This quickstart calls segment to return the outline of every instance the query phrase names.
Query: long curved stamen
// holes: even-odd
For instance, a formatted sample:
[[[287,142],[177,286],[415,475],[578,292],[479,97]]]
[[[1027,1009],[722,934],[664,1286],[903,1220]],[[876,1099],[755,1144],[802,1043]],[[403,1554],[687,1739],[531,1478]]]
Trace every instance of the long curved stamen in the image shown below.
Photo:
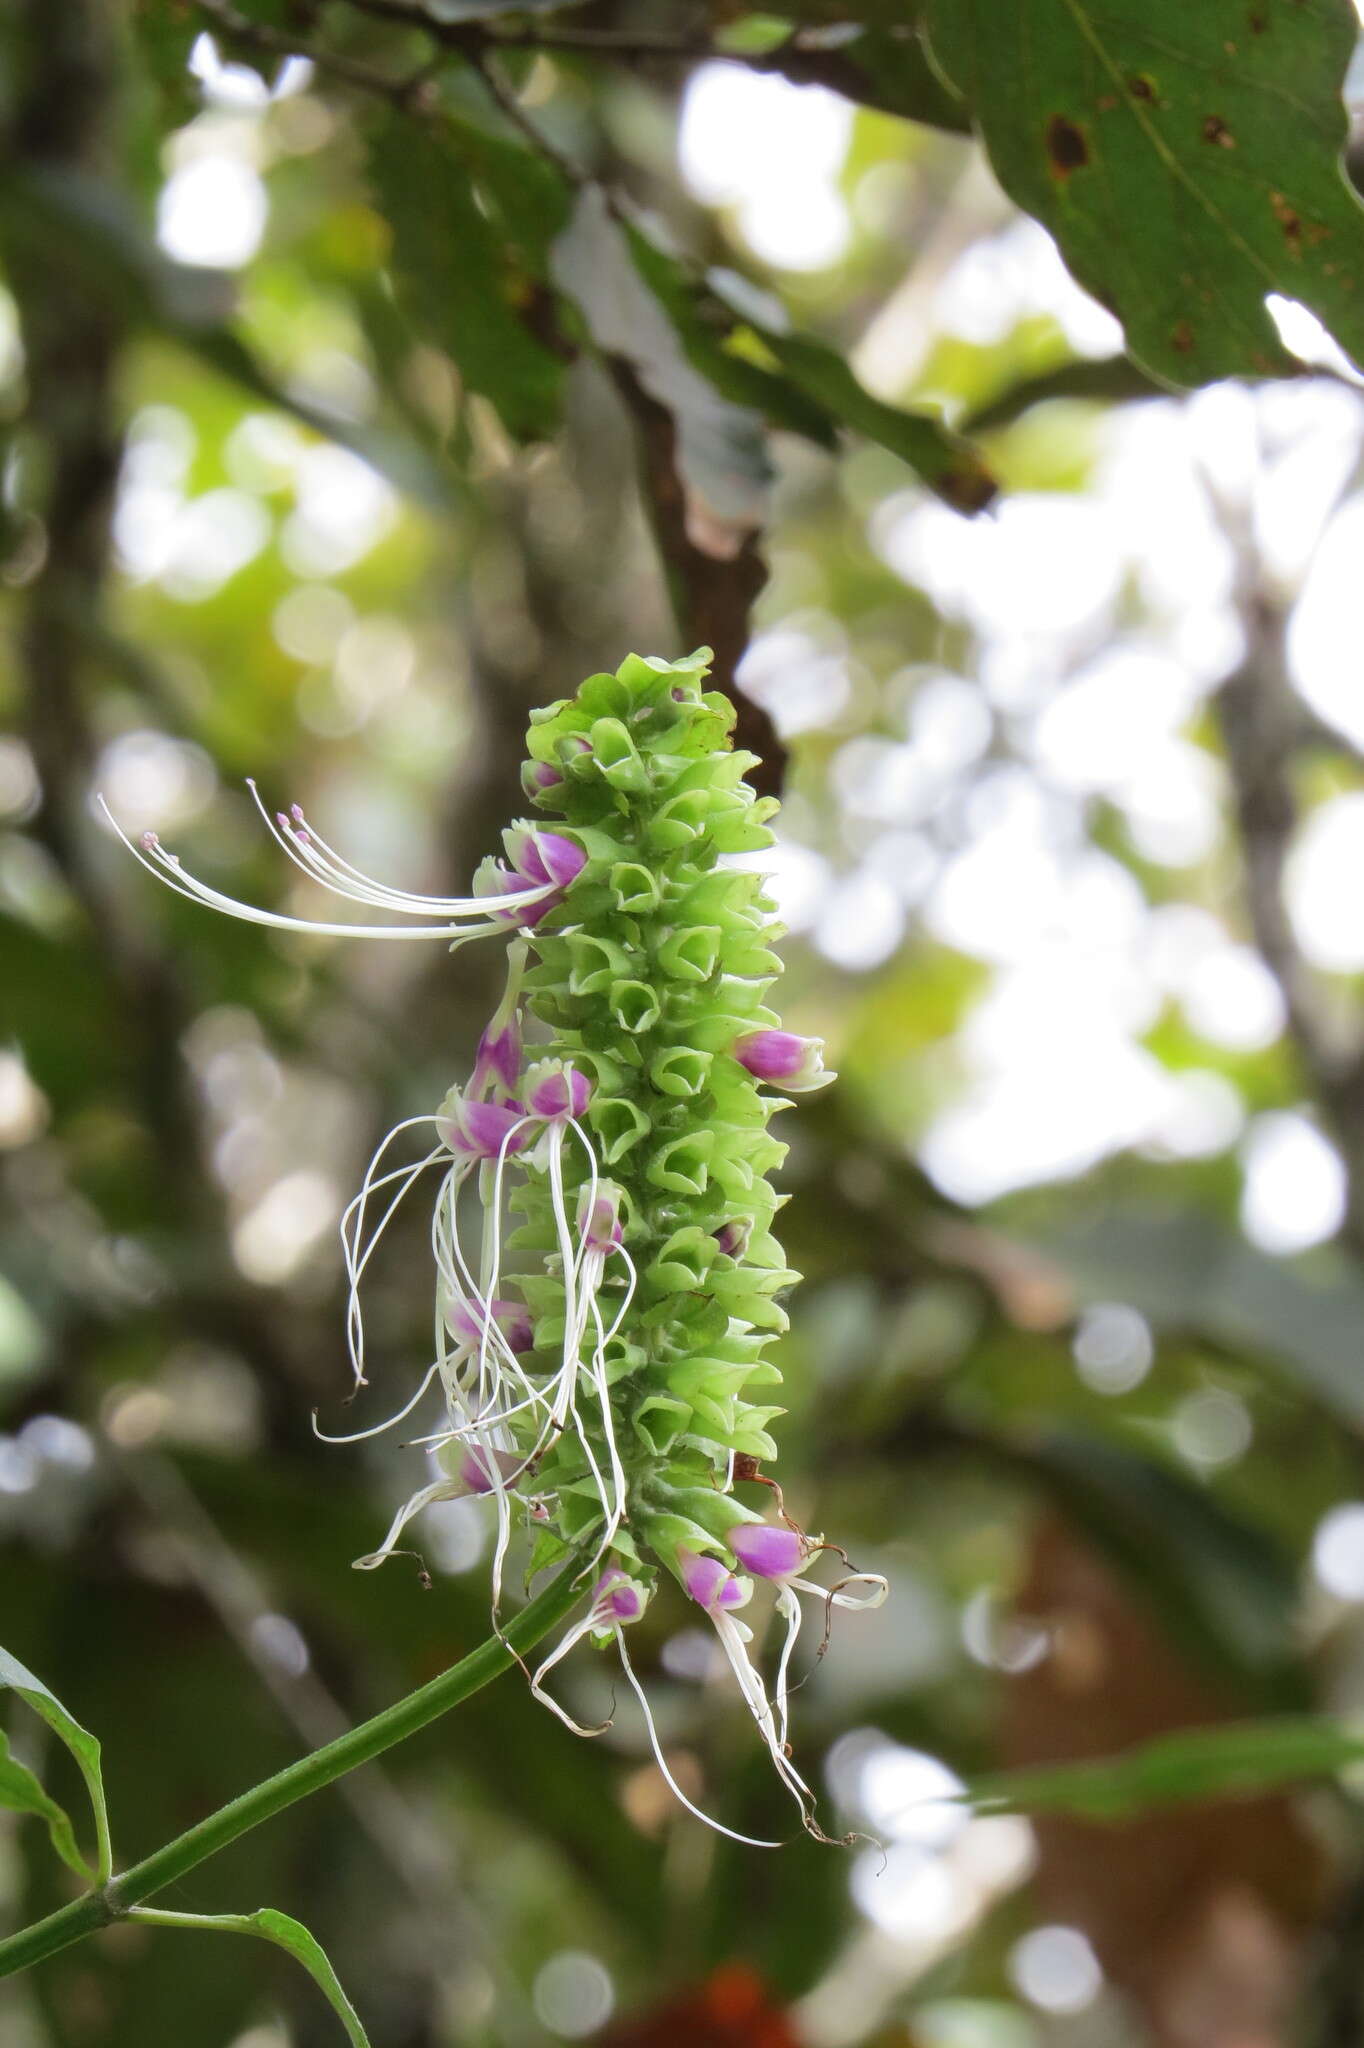
[[[597,1297],[593,1297],[591,1307],[598,1340],[593,1352],[592,1373],[597,1393],[615,1493],[614,1502],[592,1561],[593,1569],[601,1561],[625,1518],[628,1504],[628,1484],[615,1432],[615,1423],[606,1371],[605,1346],[619,1329],[633,1297],[635,1281],[634,1269],[631,1263],[629,1288],[609,1332],[605,1329]],[[620,1252],[624,1257],[624,1247],[617,1247]]]
[[[364,1382],[364,1336],[360,1284],[373,1253],[406,1194],[423,1172],[443,1156],[438,1148],[421,1159],[376,1177],[376,1171],[389,1145],[406,1131],[436,1119],[427,1114],[404,1120],[386,1134],[372,1156],[360,1188],[341,1215],[340,1230],[348,1287],[346,1321],[348,1350],[357,1387]],[[366,1237],[365,1226],[369,1200],[382,1189],[396,1183],[400,1183],[378,1226]]]
[[[717,1611],[711,1615],[720,1640],[750,1712],[768,1749],[779,1776],[806,1815],[814,1808],[814,1795],[786,1755],[760,1675],[747,1654],[745,1632],[732,1614]]]
[[[858,1572],[840,1581],[831,1589],[803,1577],[795,1577],[787,1581],[789,1585],[817,1597],[830,1606],[855,1611],[871,1611],[882,1605],[888,1596],[889,1582],[882,1574]],[[849,1593],[847,1588],[860,1585],[867,1588],[866,1594],[859,1596]]]
[[[294,865],[317,884],[348,900],[391,910],[399,914],[488,920],[488,898],[429,896],[392,887],[368,877],[337,853],[306,820],[299,806],[293,806],[293,822],[280,813],[272,819],[252,778],[246,780],[254,803],[268,831]],[[513,910],[543,902],[554,885],[528,884],[524,889],[496,899],[500,910]]]
[[[662,1776],[674,1795],[691,1814],[713,1830],[743,1845],[769,1849],[781,1848],[780,1842],[748,1837],[729,1828],[706,1813],[690,1800],[674,1778],[664,1755],[645,1690],[634,1670],[624,1643],[622,1632],[618,1628],[616,1635],[623,1670],[642,1708],[654,1757]]]
[[[349,1444],[367,1440],[385,1433],[399,1424],[416,1409],[440,1370],[440,1362],[436,1361],[427,1370],[416,1391],[402,1407],[384,1421],[360,1431],[335,1435],[323,1431],[317,1423],[317,1410],[313,1411],[311,1427],[314,1436],[323,1442],[333,1445]]]
[[[600,1632],[601,1625],[594,1611],[574,1625],[538,1667],[531,1677],[531,1693],[536,1700],[550,1709],[571,1732],[583,1738],[592,1738],[605,1732],[611,1725],[610,1719],[596,1726],[586,1727],[577,1722],[543,1685],[548,1672],[558,1665],[580,1641],[594,1632]]]
[[[361,1280],[383,1235],[413,1185],[429,1167],[437,1163],[441,1155],[435,1151],[423,1159],[366,1182],[343,1213],[341,1224],[343,1255],[348,1281],[347,1326],[353,1367],[358,1385],[363,1381],[363,1325],[359,1293]],[[366,1209],[373,1195],[399,1184],[380,1221],[368,1236],[364,1235]]]
[[[493,1250],[490,1256],[486,1242],[482,1248],[479,1281],[475,1281],[459,1237],[454,1198],[438,1206],[433,1223],[433,1250],[439,1272],[452,1296],[475,1302],[490,1300],[499,1281],[500,1261],[500,1186],[512,1143],[521,1125],[511,1126],[498,1155],[496,1183],[499,1198],[493,1209]],[[478,1407],[486,1406],[489,1398],[487,1349],[489,1344],[498,1352],[498,1379],[508,1375],[533,1397],[537,1393],[501,1330],[494,1324],[484,1332],[488,1343],[480,1345]],[[454,1261],[447,1257],[447,1245]]]
[[[408,926],[335,923],[297,918],[246,904],[210,887],[184,869],[178,857],[164,850],[151,834],[142,849],[136,846],[116,820],[102,795],[96,801],[118,837],[144,868],[177,894],[245,922],[269,928],[323,936],[401,939],[443,938],[447,940],[505,933],[505,928],[489,919],[460,935],[452,922]]]
[[[572,1402],[582,1327],[579,1320],[578,1289],[584,1263],[581,1246],[575,1251],[565,1200],[562,1152],[562,1133],[557,1125],[552,1127],[549,1168],[554,1217],[563,1273],[565,1333],[564,1339],[563,1370],[567,1399],[563,1411],[555,1410],[556,1419],[562,1427]],[[572,1356],[572,1373],[570,1378],[570,1356]]]
[[[774,1694],[778,1741],[784,1750],[787,1746],[789,1734],[789,1674],[791,1662],[802,1623],[802,1613],[799,1601],[789,1587],[783,1586],[778,1592],[777,1609],[786,1622],[786,1633],[778,1665]]]
[[[383,1542],[377,1550],[354,1560],[352,1568],[358,1570],[373,1570],[382,1565],[393,1552],[404,1528],[423,1508],[437,1501],[461,1497],[464,1490],[460,1482],[444,1479],[429,1484],[418,1490],[396,1513]]]

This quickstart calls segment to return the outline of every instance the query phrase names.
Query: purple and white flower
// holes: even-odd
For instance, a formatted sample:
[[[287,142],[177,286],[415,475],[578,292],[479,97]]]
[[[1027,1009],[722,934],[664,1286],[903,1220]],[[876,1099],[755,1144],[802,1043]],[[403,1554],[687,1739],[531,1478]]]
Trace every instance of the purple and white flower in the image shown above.
[[[503,832],[503,841],[508,859],[517,876],[526,884],[565,888],[577,878],[586,864],[587,856],[578,843],[562,833],[521,822]]]
[[[443,1143],[458,1157],[468,1160],[495,1160],[524,1149],[531,1139],[530,1120],[516,1102],[492,1103],[475,1100],[453,1088],[447,1095],[436,1118],[436,1130]]]
[[[496,1331],[513,1353],[523,1353],[533,1348],[534,1338],[531,1314],[524,1304],[509,1300],[492,1299],[485,1304],[460,1297],[447,1302],[445,1310],[446,1326],[460,1348],[468,1350],[477,1349]]]
[[[792,1093],[812,1092],[832,1082],[837,1076],[823,1066],[823,1040],[807,1038],[779,1029],[760,1029],[740,1036],[732,1047],[734,1057],[759,1081],[777,1085]]]
[[[547,1059],[536,1063],[528,1069],[524,1077],[523,1098],[526,1110],[534,1116],[546,1119],[579,1119],[585,1114],[593,1093],[593,1082],[578,1068],[565,1060]]]

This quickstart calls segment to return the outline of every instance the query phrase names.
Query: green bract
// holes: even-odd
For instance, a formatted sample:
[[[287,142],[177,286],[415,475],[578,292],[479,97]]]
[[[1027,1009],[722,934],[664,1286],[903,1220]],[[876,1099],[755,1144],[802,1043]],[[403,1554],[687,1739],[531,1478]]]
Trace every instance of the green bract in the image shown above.
[[[729,1049],[740,1035],[779,1023],[764,1000],[780,965],[769,944],[781,934],[757,874],[719,864],[722,856],[766,849],[774,800],[757,798],[741,779],[756,757],[731,749],[732,703],[703,689],[707,654],[673,664],[631,656],[616,673],[592,676],[572,699],[534,714],[528,741],[532,761],[562,777],[532,800],[588,854],[587,865],[530,939],[537,962],[524,977],[529,1009],[553,1034],[548,1050],[591,1077],[595,1088],[584,1119],[598,1157],[618,1192],[623,1238],[637,1277],[627,1324],[608,1348],[616,1446],[629,1482],[629,1517],[615,1544],[636,1565],[647,1560],[651,1526],[672,1553],[679,1539],[702,1551],[722,1548],[716,1530],[676,1519],[677,1489],[726,1484],[733,1457],[773,1458],[769,1422],[782,1411],[761,1398],[780,1378],[764,1351],[787,1320],[775,1297],[795,1280],[771,1227],[780,1199],[767,1178],[786,1153],[767,1125],[782,1099],[765,1095]],[[561,1496],[555,1529],[542,1532],[534,1556],[539,1565],[587,1532],[599,1510],[587,1450],[606,1463],[608,1447],[599,1428],[589,1443],[564,1433],[538,1462],[536,1490]],[[514,1202],[525,1214],[511,1248],[551,1260],[558,1245],[549,1176],[534,1165]],[[563,1326],[563,1288],[550,1277],[533,1285],[537,1347],[525,1366],[556,1369]],[[583,1149],[564,1151],[570,1205],[590,1191],[593,1170]],[[609,1328],[627,1287],[626,1273],[608,1266],[599,1304]]]

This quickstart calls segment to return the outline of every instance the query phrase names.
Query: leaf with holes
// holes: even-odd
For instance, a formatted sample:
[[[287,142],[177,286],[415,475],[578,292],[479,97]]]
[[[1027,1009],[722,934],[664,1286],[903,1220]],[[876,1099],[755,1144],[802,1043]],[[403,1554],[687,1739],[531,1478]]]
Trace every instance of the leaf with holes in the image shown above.
[[[1311,308],[1353,358],[1364,363],[1364,209],[1347,183],[1340,160],[1348,128],[1341,90],[1359,27],[1350,0],[962,0],[931,0],[924,12],[932,53],[944,77],[969,103],[997,175],[1011,196],[1052,230],[1076,278],[1122,320],[1133,359],[1172,386],[1194,386],[1229,376],[1283,374],[1295,367],[1264,304],[1277,293]]]
[[[0,1648],[0,1687],[10,1687],[48,1726],[73,1754],[87,1787],[95,1820],[98,1846],[97,1871],[100,1882],[107,1881],[112,1869],[107,1813],[102,1780],[100,1743],[71,1716],[45,1684],[9,1653]],[[53,1833],[54,1842],[65,1857],[66,1853]],[[79,1856],[72,1867],[84,1869]]]

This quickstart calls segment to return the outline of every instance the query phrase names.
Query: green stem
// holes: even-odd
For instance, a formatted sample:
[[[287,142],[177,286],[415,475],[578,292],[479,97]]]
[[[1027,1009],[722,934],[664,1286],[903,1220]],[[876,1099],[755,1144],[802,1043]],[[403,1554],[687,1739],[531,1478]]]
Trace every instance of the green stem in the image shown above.
[[[581,1561],[572,1562],[510,1622],[502,1636],[492,1637],[453,1667],[392,1706],[236,1798],[104,1886],[91,1891],[0,1943],[0,1977],[18,1972],[129,1913],[132,1908],[262,1822],[370,1760],[453,1708],[507,1669],[562,1619],[580,1596]]]

